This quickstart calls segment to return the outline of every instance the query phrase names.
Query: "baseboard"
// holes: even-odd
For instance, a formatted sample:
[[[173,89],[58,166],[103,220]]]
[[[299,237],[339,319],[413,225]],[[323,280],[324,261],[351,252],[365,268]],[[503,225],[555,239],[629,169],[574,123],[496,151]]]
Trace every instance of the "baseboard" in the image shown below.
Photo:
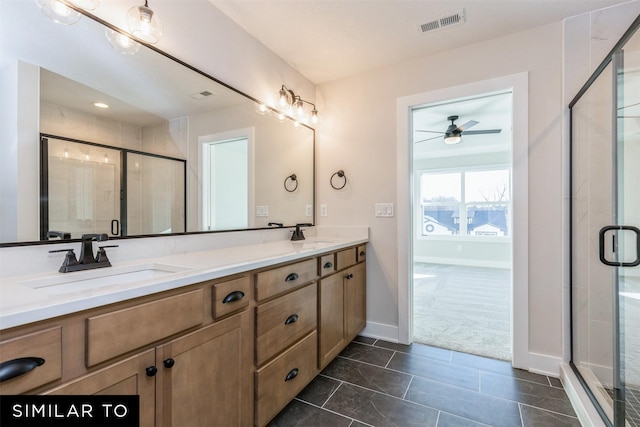
[[[605,427],[605,425],[591,401],[582,387],[577,377],[569,365],[563,363],[560,367],[561,381],[582,426],[589,427]]]
[[[532,372],[557,378],[560,377],[560,368],[563,363],[563,359],[560,357],[556,357],[542,354],[534,353],[529,352],[529,368],[528,370]]]
[[[398,326],[384,324],[373,322],[367,321],[365,328],[361,331],[360,335],[367,337],[383,340],[396,343],[398,342]]]

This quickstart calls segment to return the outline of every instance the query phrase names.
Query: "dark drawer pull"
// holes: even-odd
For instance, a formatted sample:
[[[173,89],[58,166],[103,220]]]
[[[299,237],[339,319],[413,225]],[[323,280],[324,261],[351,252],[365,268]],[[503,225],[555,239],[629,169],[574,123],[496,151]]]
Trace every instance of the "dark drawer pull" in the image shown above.
[[[297,273],[291,273],[285,278],[285,282],[289,282],[297,280],[299,276],[298,275]]]
[[[223,299],[222,303],[225,304],[227,303],[241,300],[245,296],[244,292],[240,291],[235,291],[230,293]]]
[[[360,257],[364,257],[366,256],[366,252],[365,251],[361,251],[359,254]]]
[[[164,360],[163,363],[166,369],[167,368],[171,368],[174,366],[175,362],[175,360],[171,358],[168,358]]]
[[[145,369],[147,377],[152,377],[156,375],[158,370],[156,366],[150,366]]]
[[[331,262],[327,262],[323,265],[323,269],[329,269],[333,267],[333,263]]]
[[[285,378],[285,382],[289,381],[298,376],[299,370],[298,368],[294,368],[287,374]]]
[[[347,278],[348,280],[353,278],[353,274],[349,273],[351,274],[348,274],[344,276],[346,280]]]
[[[297,321],[299,317],[297,314],[292,314],[285,320],[284,324],[287,325],[297,322]]]
[[[27,357],[23,358],[19,358],[4,362],[0,364],[0,383],[20,376],[29,372],[38,366],[40,366],[45,363],[45,359],[34,357]]]

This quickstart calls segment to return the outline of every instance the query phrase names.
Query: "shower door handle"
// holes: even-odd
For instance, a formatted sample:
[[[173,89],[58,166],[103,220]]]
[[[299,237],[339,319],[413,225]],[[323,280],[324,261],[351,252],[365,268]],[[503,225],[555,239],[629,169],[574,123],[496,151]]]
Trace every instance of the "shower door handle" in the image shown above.
[[[602,263],[609,266],[620,267],[634,267],[640,265],[640,229],[633,226],[617,225],[619,226],[606,226],[601,229],[599,233],[599,258]],[[635,259],[630,262],[614,261],[606,259],[605,248],[605,238],[607,233],[611,231],[623,231],[625,230],[630,231],[634,233],[636,238],[635,252]],[[612,234],[612,252],[617,252],[616,234]]]

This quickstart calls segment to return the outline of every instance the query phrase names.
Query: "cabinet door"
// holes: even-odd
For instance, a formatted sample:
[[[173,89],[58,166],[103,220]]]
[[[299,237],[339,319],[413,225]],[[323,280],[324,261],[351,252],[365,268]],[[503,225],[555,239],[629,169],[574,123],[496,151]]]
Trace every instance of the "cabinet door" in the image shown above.
[[[226,427],[251,425],[253,409],[252,355],[253,351],[248,312],[246,311],[196,331],[157,348],[158,383],[157,426],[171,426],[175,427],[194,426],[219,426]]]
[[[345,274],[345,324],[346,322],[345,330],[346,340],[349,342],[364,328],[366,320],[366,264],[362,263],[347,270]]]
[[[320,311],[319,320],[319,359],[318,357],[319,369],[324,367],[345,347],[344,320],[344,304],[345,300],[344,295],[343,273],[339,273],[324,278],[320,281],[319,292],[319,307]]]
[[[155,358],[155,351],[152,349],[79,378],[56,388],[49,390],[44,394],[66,395],[140,395],[140,427],[153,427],[155,415],[155,378],[146,374],[146,368],[154,368]]]

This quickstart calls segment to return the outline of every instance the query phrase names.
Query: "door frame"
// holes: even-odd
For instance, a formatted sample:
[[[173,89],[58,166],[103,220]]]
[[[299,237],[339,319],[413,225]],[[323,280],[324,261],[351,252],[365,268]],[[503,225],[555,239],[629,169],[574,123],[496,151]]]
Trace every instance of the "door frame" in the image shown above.
[[[513,115],[512,178],[513,234],[511,251],[512,255],[512,298],[511,333],[512,365],[517,368],[528,369],[529,363],[528,241],[528,73],[524,72],[398,98],[397,103],[397,120],[398,126],[397,143],[397,185],[398,205],[397,209],[398,299],[398,342],[409,345],[412,341],[412,300],[413,276],[411,272],[413,264],[412,242],[413,230],[413,153],[410,135],[411,126],[410,115],[413,107],[452,99],[472,97],[479,94],[507,90],[511,90],[513,95]]]

